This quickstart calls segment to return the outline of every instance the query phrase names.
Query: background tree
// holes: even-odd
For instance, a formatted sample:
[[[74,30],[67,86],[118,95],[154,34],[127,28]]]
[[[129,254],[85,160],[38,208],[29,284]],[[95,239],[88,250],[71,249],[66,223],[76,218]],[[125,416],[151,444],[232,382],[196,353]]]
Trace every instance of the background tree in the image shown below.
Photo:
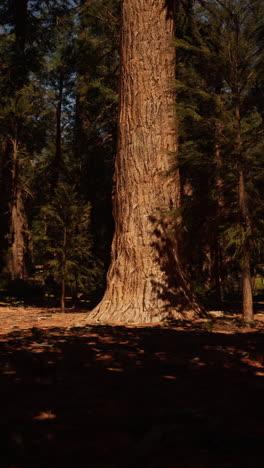
[[[210,268],[214,273],[216,292],[221,283],[226,287],[232,282],[236,283],[240,268],[244,294],[244,316],[247,321],[253,320],[251,285],[251,273],[254,268],[253,252],[258,250],[258,260],[261,249],[261,230],[258,216],[254,217],[255,210],[252,205],[261,206],[260,194],[255,183],[255,166],[262,170],[257,149],[263,144],[262,125],[262,117],[251,98],[256,85],[258,64],[261,60],[261,51],[257,43],[257,32],[260,26],[256,19],[261,17],[258,2],[249,3],[242,0],[238,2],[197,2],[193,14],[195,21],[194,34],[178,38],[177,44],[181,52],[182,65],[178,67],[180,80],[177,85],[181,124],[181,143],[180,147],[183,178],[189,183],[189,192],[185,197],[185,220],[191,224],[187,227],[192,243],[195,232],[199,234],[198,249],[193,251],[198,256],[188,260],[194,267],[195,276],[203,268],[206,250],[199,249],[201,245],[209,245],[208,257]],[[248,228],[245,223],[245,210],[251,213],[247,218]],[[186,64],[193,69],[186,73]],[[200,216],[193,216],[194,203],[196,212]],[[211,277],[204,270],[202,277]],[[190,66],[188,60],[188,56],[193,58]],[[238,152],[238,141],[240,141],[240,152]],[[217,293],[218,300],[221,294]],[[200,268],[196,267],[198,261]]]
[[[263,71],[263,6],[259,0],[214,1],[201,0],[149,2],[150,11],[135,0],[135,11],[131,12],[127,1],[123,2],[122,53],[119,52],[119,38],[121,2],[112,0],[27,1],[17,2],[4,0],[0,7],[0,120],[0,249],[1,285],[7,285],[11,278],[21,278],[23,289],[36,281],[43,287],[49,261],[56,258],[47,249],[49,243],[38,240],[52,237],[52,223],[45,223],[41,216],[56,202],[58,188],[74,186],[75,200],[90,207],[89,231],[93,241],[85,247],[93,258],[93,265],[88,260],[87,285],[95,264],[97,288],[87,287],[89,298],[98,301],[104,291],[105,273],[109,265],[113,225],[111,197],[113,190],[116,225],[108,287],[97,318],[121,320],[158,320],[178,309],[200,310],[190,288],[189,276],[203,303],[217,308],[224,302],[240,295],[243,282],[248,285],[244,303],[251,299],[250,284],[254,290],[256,273],[260,274],[263,262]],[[119,128],[117,132],[117,103],[120,57],[122,62]],[[117,138],[118,152],[114,185],[112,181]],[[245,319],[252,320],[252,306],[244,307]],[[73,296],[81,294],[84,289],[78,281],[77,291],[71,286]],[[147,32],[142,18],[146,18],[152,26]],[[60,281],[54,263],[52,276]],[[107,301],[117,305],[115,315]],[[174,38],[177,51],[170,45]],[[83,249],[79,236],[76,241]],[[136,28],[137,34],[129,35]]]
[[[119,49],[120,2],[111,0],[90,1],[82,0],[79,5],[75,45],[76,103],[74,137],[74,143],[73,148],[76,173],[75,177],[85,198],[91,202],[91,224],[94,235],[94,255],[102,262],[106,273],[110,260],[110,248],[113,232],[112,205],[111,201],[114,158],[116,150],[116,133],[118,93]]]
[[[34,240],[38,252],[42,252],[45,256],[44,272],[46,278],[52,275],[56,282],[60,285],[61,291],[61,308],[64,313],[65,310],[65,297],[67,288],[76,298],[78,292],[82,291],[93,290],[98,280],[99,267],[95,265],[92,254],[92,241],[90,231],[90,205],[80,201],[74,187],[70,186],[65,182],[60,182],[56,188],[52,202],[44,207],[41,212],[41,216],[35,223],[35,235]]]

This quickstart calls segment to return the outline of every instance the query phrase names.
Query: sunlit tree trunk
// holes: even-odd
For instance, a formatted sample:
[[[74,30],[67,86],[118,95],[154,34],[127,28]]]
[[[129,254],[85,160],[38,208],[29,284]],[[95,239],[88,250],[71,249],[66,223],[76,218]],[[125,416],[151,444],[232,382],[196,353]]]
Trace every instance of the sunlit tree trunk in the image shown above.
[[[115,168],[115,185],[114,206],[115,232],[112,247],[112,258],[107,280],[107,289],[103,299],[91,315],[99,320],[109,320],[119,322],[155,322],[189,311],[202,312],[191,290],[186,274],[179,257],[179,245],[176,240],[174,223],[169,213],[179,207],[180,191],[179,172],[170,170],[177,150],[175,95],[173,87],[175,76],[174,18],[163,0],[124,0],[122,6],[120,104],[118,147]]]
[[[12,279],[26,279],[27,275],[26,262],[26,242],[25,238],[27,231],[27,225],[25,213],[23,192],[20,179],[21,171],[20,165],[21,165],[19,149],[17,140],[13,139],[12,144],[13,148],[12,155],[12,176],[11,199],[10,210],[11,208],[11,214],[9,238],[8,265],[8,270]]]
[[[61,288],[61,311],[64,312],[65,312],[65,302],[66,282],[65,273],[67,258],[67,229],[68,228],[64,227],[63,232],[63,239],[62,258],[62,269]]]
[[[22,156],[21,137],[23,123],[19,115],[14,116],[10,124],[8,139],[8,150],[6,153],[6,165],[9,171],[10,186],[9,203],[8,253],[7,254],[7,270],[12,279],[27,279],[26,258],[26,247],[27,223],[25,209],[25,192],[23,188],[22,176],[23,172]],[[19,2],[11,2],[10,5],[14,18],[15,45],[14,50],[15,53],[13,67],[11,71],[11,79],[14,86],[14,103],[19,100],[20,94],[27,81],[27,69],[25,57],[26,41],[28,23],[28,0],[22,0]]]
[[[241,130],[241,117],[240,104],[239,99],[236,105],[235,113],[237,134],[237,140],[236,144],[237,148],[238,166],[238,193],[240,216],[242,228],[247,232],[246,236],[248,236],[251,230],[251,225],[249,212],[248,208],[244,169],[242,163],[242,153]],[[242,253],[241,262],[242,283],[243,305],[243,316],[246,322],[251,322],[254,320],[253,301],[251,270],[251,259],[249,247],[247,242],[244,242]]]

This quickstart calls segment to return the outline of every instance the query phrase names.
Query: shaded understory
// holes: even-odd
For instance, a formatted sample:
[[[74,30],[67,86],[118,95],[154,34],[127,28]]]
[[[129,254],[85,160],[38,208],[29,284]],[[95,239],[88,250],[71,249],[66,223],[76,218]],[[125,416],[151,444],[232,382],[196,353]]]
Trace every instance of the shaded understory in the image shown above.
[[[211,467],[263,467],[264,365],[263,334],[261,329],[257,332],[225,334],[189,329],[182,330],[156,327],[136,328],[101,326],[87,326],[69,329],[55,328],[44,330],[34,328],[27,331],[17,331],[1,337],[1,421],[2,425],[0,463],[3,468],[38,467],[112,467],[141,466],[153,468]]]

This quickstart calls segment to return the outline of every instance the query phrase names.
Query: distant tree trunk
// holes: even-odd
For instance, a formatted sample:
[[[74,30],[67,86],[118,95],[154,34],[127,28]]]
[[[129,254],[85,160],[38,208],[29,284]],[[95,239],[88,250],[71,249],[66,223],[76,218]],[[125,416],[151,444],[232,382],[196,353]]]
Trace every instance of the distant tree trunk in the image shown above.
[[[61,123],[62,117],[62,111],[63,91],[64,81],[63,72],[61,71],[58,78],[58,94],[56,108],[56,122],[55,151],[54,158],[52,166],[51,183],[51,197],[53,194],[57,187],[59,179],[60,174],[62,170],[62,122]]]
[[[254,320],[253,301],[252,281],[251,270],[251,261],[249,248],[246,244],[243,249],[242,262],[241,260],[242,277],[243,299],[243,316],[246,322],[251,322]],[[242,168],[239,169],[239,204],[243,227],[250,230],[250,225],[249,214],[247,206],[246,193],[244,176],[244,172]]]
[[[179,257],[179,244],[176,240],[174,223],[168,212],[179,208],[180,190],[179,172],[170,170],[177,150],[175,95],[172,89],[175,78],[175,48],[172,43],[174,36],[174,15],[169,11],[163,0],[124,0],[122,6],[120,106],[118,148],[115,169],[115,187],[114,206],[115,232],[112,247],[112,258],[107,280],[107,287],[103,300],[90,315],[100,320],[109,320],[117,322],[157,322],[187,311],[202,312],[191,290],[187,275]]]
[[[215,239],[214,241],[214,245],[212,246],[213,252],[213,259],[214,259],[212,267],[212,283],[214,287],[216,296],[216,300],[220,303],[221,303],[223,299],[222,286],[222,249],[221,242],[218,235]]]
[[[7,264],[7,254],[9,245],[8,240],[9,229],[10,223],[10,207],[11,181],[11,173],[10,168],[11,162],[10,158],[12,153],[11,143],[9,139],[5,135],[5,137],[1,145],[1,149],[0,170],[0,191],[1,195],[0,214],[0,272],[6,270]]]
[[[65,295],[66,285],[65,270],[67,258],[67,229],[68,228],[64,227],[63,235],[63,239],[62,258],[62,271],[61,290],[61,311],[64,312],[65,312]]]
[[[243,229],[249,232],[251,229],[250,217],[248,208],[244,169],[242,165],[242,153],[241,130],[241,117],[240,102],[238,98],[235,111],[237,134],[237,145],[238,167],[238,194],[240,214],[241,224]],[[253,301],[251,274],[251,260],[249,246],[244,243],[241,261],[242,282],[243,300],[243,316],[246,322],[251,322],[254,320]]]
[[[65,310],[65,280],[66,279],[62,278],[61,287],[61,310],[64,314]]]
[[[7,270],[12,279],[27,279],[26,258],[27,244],[26,240],[27,224],[24,201],[24,191],[22,185],[22,174],[23,170],[21,162],[20,145],[21,147],[21,136],[23,124],[20,116],[15,116],[10,120],[7,135],[7,144],[5,158],[5,163],[6,171],[10,171],[7,177],[6,184],[10,190],[8,204],[8,252],[6,256],[6,266],[4,270]],[[11,80],[14,86],[13,97],[15,101],[19,98],[20,93],[27,82],[28,74],[25,57],[28,15],[28,0],[22,0],[18,2],[10,2],[10,8],[12,12],[14,20],[15,43],[14,46],[14,61],[10,70]]]
[[[12,169],[11,207],[11,214],[9,238],[8,266],[8,270],[11,276],[11,279],[27,279],[26,258],[26,242],[25,238],[27,227],[24,204],[23,192],[21,188],[20,173],[21,175],[20,164],[20,158],[18,144],[16,140],[13,140]]]
[[[218,222],[221,217],[224,205],[223,192],[223,181],[220,173],[222,165],[222,155],[221,153],[222,145],[221,141],[223,132],[223,126],[218,117],[215,123],[215,154],[216,174],[217,202],[217,216]],[[212,270],[213,282],[216,294],[216,301],[222,302],[223,298],[222,283],[222,246],[220,236],[218,231],[214,240],[213,251],[213,265]],[[216,101],[218,109],[220,108],[221,102],[221,85],[216,88]]]

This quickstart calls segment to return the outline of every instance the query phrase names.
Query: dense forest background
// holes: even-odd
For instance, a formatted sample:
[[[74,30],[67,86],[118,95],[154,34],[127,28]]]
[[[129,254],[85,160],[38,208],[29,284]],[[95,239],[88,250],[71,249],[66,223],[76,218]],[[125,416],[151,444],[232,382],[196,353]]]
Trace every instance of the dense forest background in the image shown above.
[[[65,295],[76,305],[81,300],[89,301],[90,306],[99,300],[105,288],[105,279],[110,260],[110,249],[114,226],[111,200],[114,187],[113,177],[116,148],[118,105],[120,2],[116,0],[33,0],[5,1],[0,6],[0,236],[0,285],[2,294],[27,298],[61,297],[61,306],[65,308]],[[264,291],[263,224],[264,81],[263,56],[264,8],[261,0],[203,1],[179,1],[176,11],[176,33],[177,69],[175,82],[170,84],[176,89],[179,151],[171,156],[173,169],[180,168],[181,182],[181,208],[169,215],[176,219],[186,265],[195,291],[205,305],[216,306],[225,301],[240,300],[245,272],[250,276],[254,295],[260,294]]]

